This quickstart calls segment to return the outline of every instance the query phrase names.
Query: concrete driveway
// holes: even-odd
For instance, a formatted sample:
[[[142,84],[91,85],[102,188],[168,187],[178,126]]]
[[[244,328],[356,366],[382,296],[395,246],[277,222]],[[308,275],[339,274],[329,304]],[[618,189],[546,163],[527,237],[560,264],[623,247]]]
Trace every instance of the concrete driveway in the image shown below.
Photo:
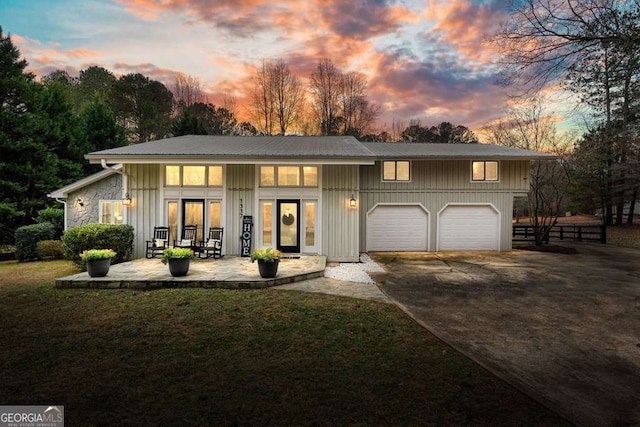
[[[504,253],[451,252],[447,253],[378,253],[371,256],[388,271],[372,275],[384,292],[397,304],[430,331],[450,345],[578,425],[640,425],[640,250],[593,244],[575,244],[578,254],[557,254],[523,251]]]

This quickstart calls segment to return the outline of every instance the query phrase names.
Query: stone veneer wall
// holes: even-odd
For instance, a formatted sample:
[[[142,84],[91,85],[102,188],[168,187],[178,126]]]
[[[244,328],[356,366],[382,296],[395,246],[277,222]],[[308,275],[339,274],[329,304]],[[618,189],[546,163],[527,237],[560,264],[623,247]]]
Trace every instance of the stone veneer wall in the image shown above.
[[[115,173],[109,177],[89,185],[69,194],[67,201],[67,221],[66,228],[93,223],[99,223],[99,200],[122,200],[122,175]],[[82,200],[84,206],[78,205],[78,199]]]

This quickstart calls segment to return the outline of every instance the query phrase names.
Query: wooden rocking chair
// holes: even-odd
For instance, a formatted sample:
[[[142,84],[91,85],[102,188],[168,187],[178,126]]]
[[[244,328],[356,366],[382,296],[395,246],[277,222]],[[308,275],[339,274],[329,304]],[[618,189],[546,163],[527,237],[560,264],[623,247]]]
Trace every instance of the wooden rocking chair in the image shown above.
[[[215,259],[219,259],[223,257],[222,253],[223,231],[223,227],[209,227],[209,233],[208,237],[202,244],[198,249],[199,257],[202,258],[207,258],[212,257]]]
[[[146,258],[152,258],[158,255],[162,256],[165,249],[169,248],[169,227],[154,227],[153,238],[154,239],[146,241]]]
[[[197,248],[197,225],[185,225],[182,230],[181,239],[174,241],[174,247],[179,248],[187,248],[191,249],[195,251]]]

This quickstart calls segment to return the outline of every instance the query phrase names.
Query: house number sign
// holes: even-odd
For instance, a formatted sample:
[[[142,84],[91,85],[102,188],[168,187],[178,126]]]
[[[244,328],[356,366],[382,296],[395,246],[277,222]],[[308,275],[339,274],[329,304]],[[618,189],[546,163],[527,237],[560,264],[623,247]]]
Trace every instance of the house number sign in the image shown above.
[[[242,230],[241,241],[241,257],[249,257],[251,250],[251,245],[252,225],[253,223],[252,216],[243,216]]]

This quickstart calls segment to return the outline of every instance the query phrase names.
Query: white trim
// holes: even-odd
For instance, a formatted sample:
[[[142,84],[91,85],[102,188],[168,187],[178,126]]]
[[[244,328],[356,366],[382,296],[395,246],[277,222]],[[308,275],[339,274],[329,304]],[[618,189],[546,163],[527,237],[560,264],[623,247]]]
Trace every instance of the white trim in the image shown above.
[[[51,198],[61,198],[59,199],[67,198],[69,193],[77,190],[87,186],[93,183],[101,180],[113,174],[118,173],[114,170],[105,169],[77,181],[54,191],[46,195]],[[122,169],[123,165],[119,164],[113,167],[113,169]]]
[[[257,212],[254,216],[254,232],[256,237],[255,244],[255,248],[277,247],[277,199],[286,199],[299,200],[302,211],[304,201],[316,201],[316,234],[315,238],[316,244],[317,254],[323,254],[322,233],[323,226],[322,205],[323,193],[322,189],[323,169],[322,165],[318,164],[305,163],[303,164],[296,162],[295,166],[318,166],[318,185],[315,187],[276,187],[260,187],[260,166],[277,166],[283,164],[270,162],[265,164],[254,164],[254,206]],[[262,209],[261,202],[273,202],[272,215],[273,220],[272,229],[272,245],[265,246],[262,241]],[[302,235],[303,234],[301,229],[300,243],[301,251],[303,246]]]
[[[436,251],[440,251],[440,219],[442,212],[450,206],[488,206],[496,212],[498,216],[498,241],[497,239],[498,246],[497,251],[502,251],[501,237],[502,239],[502,215],[499,209],[492,203],[481,202],[469,203],[464,203],[456,202],[454,203],[446,203],[443,208],[439,210],[437,214],[436,233]]]
[[[427,215],[427,252],[431,252],[431,241],[432,225],[431,214],[429,210],[421,203],[405,202],[401,203],[385,202],[377,203],[370,209],[366,213],[367,222],[365,226],[366,242],[365,248],[368,248],[369,242],[369,216],[377,207],[382,206],[416,206],[422,209]]]

